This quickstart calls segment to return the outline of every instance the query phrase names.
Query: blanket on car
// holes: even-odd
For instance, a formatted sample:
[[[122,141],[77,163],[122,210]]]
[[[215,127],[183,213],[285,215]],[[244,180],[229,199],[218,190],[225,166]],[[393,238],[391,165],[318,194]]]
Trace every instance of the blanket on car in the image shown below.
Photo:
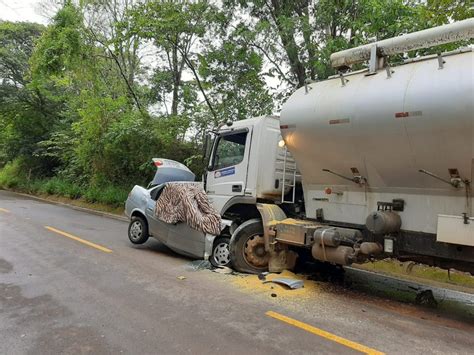
[[[176,183],[167,183],[156,203],[155,214],[157,218],[167,223],[174,224],[181,222],[187,223],[190,227],[208,234],[219,235],[220,233],[221,218],[218,212],[213,208],[208,199],[206,194],[200,185],[189,183]]]

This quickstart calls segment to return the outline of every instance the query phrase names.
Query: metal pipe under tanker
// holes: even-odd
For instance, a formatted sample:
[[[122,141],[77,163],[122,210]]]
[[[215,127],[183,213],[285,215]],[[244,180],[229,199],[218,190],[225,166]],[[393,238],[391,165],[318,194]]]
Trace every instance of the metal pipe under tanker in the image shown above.
[[[307,218],[318,219],[331,225],[363,230],[365,238],[385,244],[385,251],[399,257],[419,255],[422,261],[446,267],[455,267],[472,272],[474,259],[474,236],[473,199],[470,187],[474,176],[474,125],[473,50],[470,48],[443,55],[441,59],[436,56],[421,58],[393,68],[383,68],[369,75],[369,70],[353,73],[310,84],[296,91],[283,106],[281,114],[281,130],[285,141],[301,172]]]

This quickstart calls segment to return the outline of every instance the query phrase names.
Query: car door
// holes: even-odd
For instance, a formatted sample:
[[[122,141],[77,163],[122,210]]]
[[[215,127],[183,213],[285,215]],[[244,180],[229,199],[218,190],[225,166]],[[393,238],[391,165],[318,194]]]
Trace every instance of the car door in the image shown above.
[[[163,186],[159,186],[150,190],[150,196],[147,200],[147,204],[145,212],[149,227],[149,232],[152,236],[167,245],[168,235],[168,224],[158,219],[155,214],[156,200],[158,199]]]
[[[168,233],[168,237],[166,245],[173,250],[179,253],[189,256],[199,258],[203,258],[205,250],[205,233],[194,229],[190,227],[185,223],[181,222],[174,225],[169,225]]]
[[[216,138],[213,150],[213,157],[208,169],[206,184],[206,188],[209,198],[216,209],[220,211],[227,201],[234,196],[244,196],[247,180],[248,160],[250,147],[251,133],[248,128],[222,133]]]

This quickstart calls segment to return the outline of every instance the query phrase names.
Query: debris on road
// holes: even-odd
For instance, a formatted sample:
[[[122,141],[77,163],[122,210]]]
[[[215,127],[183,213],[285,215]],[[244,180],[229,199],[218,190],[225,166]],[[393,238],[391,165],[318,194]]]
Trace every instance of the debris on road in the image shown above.
[[[210,262],[206,260],[195,260],[185,265],[185,269],[188,271],[198,271],[207,269],[211,269],[212,267]]]
[[[187,278],[184,276],[177,276],[177,279],[181,280],[185,280]]]
[[[231,280],[232,283],[243,291],[253,294],[259,294],[274,298],[277,297],[279,301],[291,300],[300,302],[301,300],[308,299],[314,299],[320,296],[321,290],[324,286],[317,282],[308,279],[308,277],[304,275],[298,274],[286,270],[279,274],[275,273],[262,273],[258,275],[249,275],[239,274]],[[275,282],[271,282],[277,279],[283,279],[281,278],[291,280],[303,285],[303,287],[292,289],[284,284]],[[278,296],[270,296],[273,294]]]
[[[287,286],[291,289],[298,289],[304,287],[304,281],[299,279],[287,278],[276,278],[274,279],[263,282],[265,283],[269,283],[269,282],[286,285]]]
[[[234,272],[233,269],[230,268],[226,266],[219,266],[215,268],[211,271],[218,273],[225,274],[232,274]]]

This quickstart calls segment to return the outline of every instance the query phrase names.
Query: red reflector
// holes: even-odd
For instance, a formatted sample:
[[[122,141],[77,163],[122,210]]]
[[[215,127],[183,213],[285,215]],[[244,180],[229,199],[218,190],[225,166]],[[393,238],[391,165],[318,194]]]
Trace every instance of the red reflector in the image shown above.
[[[332,189],[328,187],[326,188],[325,189],[325,193],[329,195],[332,193]]]
[[[158,167],[159,166],[163,165],[164,164],[160,161],[154,161],[154,165]]]
[[[409,112],[398,112],[396,113],[395,114],[395,118],[400,118],[407,117],[409,116]]]

